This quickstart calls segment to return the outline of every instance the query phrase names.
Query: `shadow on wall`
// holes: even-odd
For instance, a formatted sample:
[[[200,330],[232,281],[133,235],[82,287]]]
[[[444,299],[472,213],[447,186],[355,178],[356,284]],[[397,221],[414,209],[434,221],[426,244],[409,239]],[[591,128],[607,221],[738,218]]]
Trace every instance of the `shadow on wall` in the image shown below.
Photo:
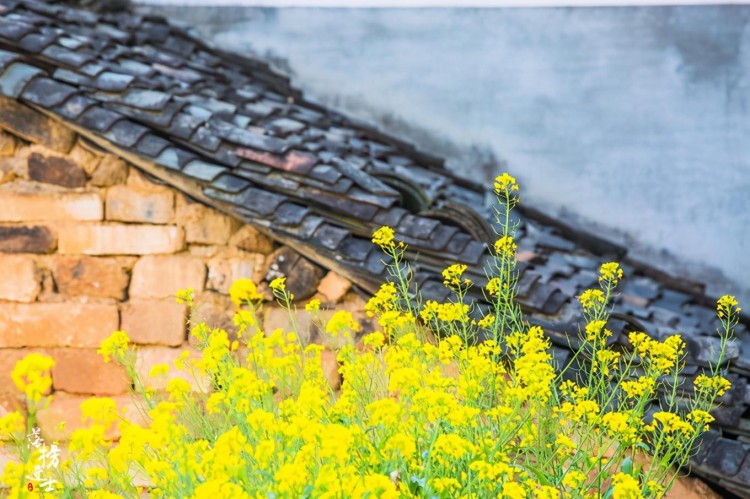
[[[293,69],[295,84],[326,102],[410,138],[421,147],[446,156],[465,174],[490,180],[504,163],[521,179],[527,202],[567,217],[578,218],[635,249],[636,254],[668,270],[710,282],[710,293],[733,292],[750,302],[750,130],[750,29],[750,6],[509,9],[367,9],[157,8],[171,17],[199,25],[209,38],[224,48],[270,56],[286,73]]]

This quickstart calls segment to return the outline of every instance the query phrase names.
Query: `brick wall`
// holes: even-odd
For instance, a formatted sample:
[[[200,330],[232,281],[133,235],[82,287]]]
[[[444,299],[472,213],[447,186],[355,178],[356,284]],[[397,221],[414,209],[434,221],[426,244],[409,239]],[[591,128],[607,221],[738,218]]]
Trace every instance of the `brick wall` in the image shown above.
[[[79,424],[78,404],[92,395],[111,395],[127,406],[128,382],[117,365],[104,364],[96,352],[100,341],[117,329],[124,329],[138,346],[138,367],[145,377],[153,364],[171,361],[190,346],[184,306],[175,303],[174,291],[191,286],[196,290],[200,317],[212,324],[231,327],[232,305],[226,294],[231,283],[242,276],[261,282],[271,268],[293,274],[309,289],[297,289],[298,296],[313,296],[351,310],[362,310],[363,300],[351,292],[349,282],[279,247],[254,228],[190,200],[172,188],[152,182],[131,166],[77,139],[65,154],[0,131],[0,413],[17,408],[21,401],[9,376],[15,362],[30,352],[44,352],[57,360],[53,372],[53,400],[51,406],[38,415],[43,434],[49,439],[65,439]],[[260,284],[268,299],[263,316],[266,331],[289,324],[287,314],[274,308],[267,286]],[[63,431],[57,427],[61,420],[68,422]],[[335,363],[335,356],[325,355],[330,363]],[[334,364],[328,369],[337,376]]]

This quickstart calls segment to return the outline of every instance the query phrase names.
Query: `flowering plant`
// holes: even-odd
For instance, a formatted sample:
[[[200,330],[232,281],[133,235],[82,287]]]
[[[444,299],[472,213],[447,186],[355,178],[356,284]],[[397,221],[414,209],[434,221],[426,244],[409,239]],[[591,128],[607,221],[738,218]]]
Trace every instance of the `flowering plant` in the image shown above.
[[[490,306],[483,308],[468,298],[473,283],[464,276],[466,266],[454,263],[443,272],[444,283],[453,294],[447,302],[422,301],[411,289],[409,264],[404,257],[406,247],[387,226],[376,230],[372,241],[383,249],[391,278],[370,298],[365,310],[380,328],[362,336],[351,314],[339,310],[325,322],[317,299],[304,306],[325,335],[335,338],[342,387],[330,386],[322,370],[322,345],[305,344],[297,330],[263,331],[256,320],[262,298],[253,282],[240,279],[229,291],[236,308],[232,333],[197,322],[191,330],[200,347],[197,358],[186,352],[171,365],[154,366],[149,377],[172,376],[163,392],[154,389],[135,371],[133,349],[125,332],[117,331],[99,349],[105,360],[121,363],[131,377],[143,417],[126,419],[111,398],[93,398],[81,408],[88,426],[74,432],[58,475],[58,496],[91,498],[134,497],[146,489],[151,497],[234,498],[269,497],[389,497],[620,498],[661,497],[675,479],[675,466],[685,465],[694,442],[713,420],[709,410],[730,385],[719,370],[740,309],[733,297],[722,297],[717,304],[722,327],[720,361],[695,380],[695,394],[684,409],[677,410],[677,378],[683,365],[685,345],[678,335],[658,341],[639,331],[629,334],[631,350],[615,350],[608,345],[610,305],[624,271],[615,261],[600,267],[599,286],[579,296],[586,322],[581,328],[581,346],[569,366],[556,366],[542,328],[529,325],[515,301],[517,286],[515,230],[510,214],[518,201],[516,179],[505,173],[493,184],[500,203],[497,214],[500,231],[494,247],[495,262],[483,292]],[[47,358],[30,357],[18,365],[13,378],[31,403],[40,403],[49,387]],[[2,479],[13,497],[27,497],[26,477],[38,456],[27,453],[6,468]],[[22,447],[23,432],[32,428],[18,412],[0,418],[0,429]],[[294,297],[280,277],[269,285],[276,300],[289,311],[296,329]],[[647,419],[646,410],[659,392],[667,394],[661,410]],[[176,299],[193,307],[193,290],[182,290]],[[189,379],[210,381],[202,391]]]

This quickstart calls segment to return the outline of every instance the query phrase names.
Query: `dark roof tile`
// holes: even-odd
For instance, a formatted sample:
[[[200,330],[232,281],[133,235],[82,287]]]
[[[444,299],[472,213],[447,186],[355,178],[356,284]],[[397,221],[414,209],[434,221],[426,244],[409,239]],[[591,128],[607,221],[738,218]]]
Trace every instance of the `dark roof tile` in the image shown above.
[[[216,119],[211,119],[208,123],[209,129],[214,132],[217,136],[233,143],[251,148],[274,153],[282,153],[286,151],[286,143],[282,140],[259,134],[250,132],[225,121]]]
[[[180,111],[174,118],[168,130],[168,133],[180,139],[188,139],[192,136],[196,129],[204,123],[205,120]]]
[[[36,76],[45,73],[41,69],[24,63],[13,63],[0,75],[0,93],[8,97],[15,98],[19,97],[28,83]]]
[[[135,78],[133,75],[118,73],[111,71],[102,71],[97,76],[95,82],[97,87],[103,91],[112,92],[121,92],[127,88]]]
[[[221,144],[221,140],[215,135],[206,126],[202,126],[197,128],[193,135],[190,137],[189,142],[193,145],[201,148],[207,151],[215,152]],[[237,158],[236,163],[239,163],[239,158]]]
[[[438,220],[407,214],[400,222],[398,225],[398,232],[413,238],[422,239],[426,239],[440,226],[440,222]]]
[[[93,82],[90,77],[79,72],[62,68],[57,68],[52,75],[54,79],[80,87],[89,87],[93,86]]]
[[[279,206],[278,206],[274,214],[274,226],[295,226],[300,224],[311,212],[308,207],[292,202],[285,202]]]
[[[31,33],[22,38],[18,44],[23,49],[33,54],[39,53],[52,44],[60,36],[57,33],[49,31],[43,31],[41,32]]]
[[[113,141],[114,143],[127,148],[133,147],[142,137],[148,133],[149,129],[132,121],[125,119],[119,121],[112,127],[110,131],[105,134],[105,137]]]
[[[0,18],[0,37],[4,38],[8,40],[15,41],[28,34],[34,29],[34,26],[19,20],[16,21]]]
[[[376,206],[351,200],[344,196],[337,195],[320,189],[308,187],[302,187],[298,193],[302,195],[311,202],[316,203],[348,216],[352,216],[364,221],[371,221],[379,209]]]
[[[264,216],[271,216],[275,211],[287,199],[285,196],[252,187],[245,190],[239,199],[238,205],[259,215]]]
[[[331,250],[336,250],[343,240],[349,236],[349,231],[333,225],[332,224],[324,223],[316,230],[311,239],[313,242]]]
[[[213,188],[232,193],[238,193],[251,185],[251,183],[246,180],[231,174],[224,174],[217,178],[212,183]]]
[[[36,77],[26,87],[20,97],[25,100],[46,108],[50,108],[58,105],[74,94],[78,92],[77,88],[72,86],[49,78],[41,77]]]
[[[115,72],[129,74],[135,76],[149,77],[153,76],[155,70],[149,65],[133,59],[120,59],[115,63],[111,63],[108,65],[111,70]]]
[[[118,121],[124,117],[121,114],[98,106],[94,106],[88,108],[76,121],[82,126],[98,132],[106,132]]]
[[[360,261],[365,261],[370,253],[377,250],[371,242],[372,241],[349,235],[350,236],[343,240],[338,247],[338,251],[344,256],[352,260],[362,262]]]
[[[63,117],[71,120],[75,120],[85,111],[96,104],[96,101],[83,96],[77,93],[63,103],[63,104],[56,107],[55,111]]]
[[[164,42],[162,46],[166,49],[176,53],[183,57],[189,56],[196,48],[196,44],[182,37],[176,36],[169,36]]]
[[[137,151],[142,154],[151,158],[154,158],[160,155],[163,150],[171,144],[170,142],[156,135],[149,133],[140,140],[137,145]]]
[[[51,60],[62,64],[76,68],[80,67],[91,61],[93,59],[91,55],[85,53],[74,51],[58,45],[51,45],[42,51],[42,55]]]
[[[225,167],[214,163],[210,163],[197,159],[186,163],[182,170],[182,173],[191,177],[204,181],[209,182],[216,178],[219,175],[227,171]]]
[[[130,89],[121,96],[121,101],[127,105],[141,109],[152,111],[159,111],[163,109],[172,97],[169,94],[162,92],[152,90],[140,89]]]

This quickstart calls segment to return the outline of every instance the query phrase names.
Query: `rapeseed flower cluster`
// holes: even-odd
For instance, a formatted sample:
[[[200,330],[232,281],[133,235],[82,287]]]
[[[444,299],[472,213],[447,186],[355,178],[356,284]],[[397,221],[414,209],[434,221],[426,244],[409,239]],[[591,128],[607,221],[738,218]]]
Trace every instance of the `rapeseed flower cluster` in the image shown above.
[[[56,362],[50,357],[42,354],[34,353],[27,356],[16,364],[11,374],[11,378],[17,388],[22,392],[29,401],[35,403],[40,401],[45,393],[49,391],[52,385],[52,381],[50,371]]]
[[[337,311],[325,322],[316,299],[304,305],[324,336],[335,339],[341,387],[334,391],[323,374],[321,345],[305,343],[295,320],[296,303],[282,276],[269,283],[274,297],[292,316],[291,330],[264,331],[257,319],[263,297],[254,282],[241,278],[229,290],[236,307],[233,332],[193,322],[191,333],[199,347],[199,355],[181,354],[173,363],[154,366],[146,380],[139,378],[127,333],[119,330],[102,342],[99,354],[124,366],[131,377],[142,418],[128,419],[112,398],[93,398],[82,405],[84,427],[74,432],[58,475],[58,494],[93,498],[136,497],[145,490],[152,497],[220,498],[297,497],[345,498],[450,497],[556,498],[628,498],[661,497],[675,476],[674,465],[684,465],[694,441],[714,419],[709,412],[715,399],[731,387],[717,365],[695,379],[696,394],[686,413],[677,410],[677,392],[671,388],[682,366],[685,346],[678,335],[658,341],[639,331],[629,335],[630,348],[613,350],[607,323],[615,289],[624,275],[617,262],[600,266],[599,288],[585,291],[578,297],[587,323],[581,325],[581,347],[569,366],[557,365],[543,328],[528,323],[515,302],[515,227],[509,218],[519,184],[507,173],[494,181],[502,208],[497,210],[500,233],[495,249],[497,261],[484,289],[489,306],[470,301],[466,265],[452,264],[443,272],[444,284],[453,292],[445,302],[422,301],[412,286],[404,245],[388,226],[374,232],[372,241],[384,251],[392,280],[383,284],[364,309],[378,329],[363,335],[350,312]],[[30,400],[41,401],[50,387],[51,358],[29,356],[14,371],[14,381]],[[21,453],[21,463],[8,465],[2,480],[11,486],[11,497],[30,497],[26,478],[39,462],[39,453]],[[723,297],[716,306],[723,325],[721,361],[739,309],[735,300]],[[19,412],[0,417],[0,431],[13,437],[22,451],[26,428]],[[648,420],[646,414],[657,393],[668,393],[661,410]],[[653,455],[652,466],[635,468],[632,458],[645,453]],[[176,299],[192,308],[195,304],[192,290],[182,290]],[[150,378],[171,377],[162,392],[149,386]],[[202,388],[187,379],[209,379]]]

